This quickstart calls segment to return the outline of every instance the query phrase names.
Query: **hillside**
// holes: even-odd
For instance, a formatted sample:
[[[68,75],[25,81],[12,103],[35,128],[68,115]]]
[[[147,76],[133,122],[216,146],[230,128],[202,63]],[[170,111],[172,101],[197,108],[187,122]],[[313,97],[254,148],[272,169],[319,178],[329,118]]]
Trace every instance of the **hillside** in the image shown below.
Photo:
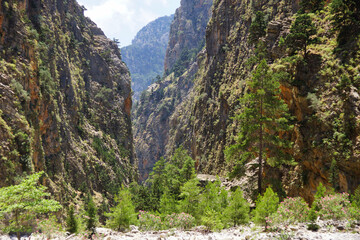
[[[360,182],[359,175],[358,137],[359,133],[358,114],[359,93],[358,79],[358,39],[348,30],[349,39],[330,29],[332,15],[328,3],[322,11],[309,14],[317,30],[318,43],[308,46],[307,60],[300,51],[293,53],[280,43],[285,39],[300,7],[297,1],[279,1],[252,3],[242,0],[232,2],[221,0],[214,3],[211,18],[206,30],[206,50],[197,56],[197,71],[193,74],[195,78],[190,85],[182,84],[172,86],[171,74],[149,92],[140,105],[141,117],[136,120],[137,129],[143,129],[148,143],[151,139],[166,138],[165,142],[149,147],[161,154],[150,154],[156,158],[173,152],[176,147],[183,145],[189,150],[196,161],[197,171],[203,173],[227,175],[236,164],[236,156],[226,162],[224,150],[235,142],[239,131],[239,123],[234,117],[242,112],[238,99],[242,97],[247,89],[246,82],[252,75],[247,62],[254,54],[254,48],[249,42],[249,30],[257,11],[264,12],[267,25],[264,40],[268,53],[267,59],[271,69],[283,73],[286,77],[281,79],[281,98],[287,103],[290,113],[293,117],[293,131],[286,134],[294,144],[290,153],[297,163],[296,167],[286,166],[279,168],[272,168],[267,165],[263,173],[266,183],[278,187],[277,191],[292,196],[302,195],[306,200],[311,200],[317,185],[321,182],[340,191],[353,191]],[[247,179],[243,189],[252,191],[254,179]],[[166,131],[161,127],[167,122],[171,129]],[[182,93],[180,100],[170,91]],[[358,23],[354,20],[352,27],[356,29]],[[190,73],[189,69],[180,79]],[[141,169],[141,154],[138,154]],[[137,145],[139,152],[143,149]],[[147,163],[152,160],[145,158]],[[162,103],[151,108],[156,103]]]
[[[165,16],[157,19],[151,22],[139,31],[133,40],[131,45],[121,48],[121,51],[123,60],[127,65],[131,74],[132,82],[132,89],[134,92],[134,98],[138,99],[141,92],[147,88],[158,75],[163,76],[163,70],[165,54],[169,39],[170,26],[173,20],[174,16]]]
[[[130,113],[132,104],[130,75],[126,66],[122,61],[119,49],[115,43],[106,38],[103,32],[89,19],[84,16],[84,10],[75,0],[63,1],[8,1],[0,0],[0,157],[0,187],[15,183],[25,173],[44,170],[47,175],[46,184],[55,195],[58,201],[65,202],[69,200],[76,201],[79,195],[93,190],[106,197],[113,195],[122,183],[128,183],[136,177],[134,162]]]

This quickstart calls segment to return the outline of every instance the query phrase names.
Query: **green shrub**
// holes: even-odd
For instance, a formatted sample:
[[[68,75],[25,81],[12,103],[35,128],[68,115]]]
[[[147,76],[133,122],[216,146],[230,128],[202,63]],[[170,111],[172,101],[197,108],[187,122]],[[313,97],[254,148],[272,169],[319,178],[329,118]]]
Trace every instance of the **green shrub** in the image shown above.
[[[69,208],[66,220],[66,230],[71,233],[78,233],[79,229],[79,222],[76,218],[75,215],[75,211],[74,206],[70,206],[70,208]]]
[[[352,206],[356,208],[360,209],[360,186],[358,186],[354,193],[351,197]]]
[[[232,193],[229,202],[229,204],[225,210],[224,213],[227,219],[227,223],[228,223],[234,226],[247,223],[249,220],[249,215],[250,209],[249,204],[243,197],[243,192],[239,189],[241,188],[237,188],[235,192]]]
[[[276,212],[279,204],[279,199],[276,193],[274,193],[271,187],[268,187],[265,192],[263,196],[259,195],[257,200],[256,203],[256,207],[254,211],[253,209],[253,221],[258,224],[265,225],[265,229],[266,228],[268,227],[267,218],[272,214]]]
[[[145,211],[139,211],[139,213],[138,218],[139,216],[140,229],[145,231],[154,230],[160,230],[165,228],[165,226],[160,217]]]
[[[174,213],[170,215],[167,215],[164,219],[164,223],[167,229],[175,228],[183,230],[188,230],[195,226],[195,218],[189,214],[185,213],[181,213],[177,214],[178,213]]]
[[[87,203],[85,215],[86,215],[86,229],[90,231],[93,231],[96,226],[97,220],[97,209],[95,204],[91,196],[90,197],[88,203]]]
[[[201,190],[199,186],[199,179],[195,178],[184,184],[184,185],[181,189],[180,199],[181,197],[182,199],[179,203],[179,210],[192,215],[193,216],[198,220],[199,220],[199,214],[200,208],[199,210],[200,198],[200,194]]]
[[[338,220],[345,219],[349,217],[349,206],[350,208],[349,194],[345,193],[340,194],[338,192],[337,194],[333,194],[323,197],[318,203],[320,207],[319,216],[323,219],[329,219]]]
[[[291,224],[302,222],[306,222],[308,218],[310,210],[306,202],[300,197],[295,197],[297,198],[288,198],[281,202],[276,212],[270,216],[267,220],[269,225],[284,224],[288,225]]]
[[[213,209],[210,208],[206,210],[204,214],[201,218],[201,223],[205,226],[208,231],[212,230],[213,231],[218,231],[223,229],[224,227],[224,225],[222,221],[221,213],[217,212]]]
[[[129,189],[122,187],[122,188],[119,193],[115,197],[115,202],[118,204],[114,207],[110,208],[110,213],[106,213],[105,215],[109,218],[107,222],[106,223],[107,227],[119,231],[123,231],[129,228],[130,224],[132,224],[136,223],[136,217],[135,208],[133,204],[132,205],[131,194],[129,190]]]
[[[47,239],[52,239],[53,237],[54,236],[59,235],[63,230],[61,225],[56,217],[57,216],[52,215],[48,218],[44,219],[41,220],[37,219],[36,220],[37,225],[36,232],[40,232],[45,235]]]

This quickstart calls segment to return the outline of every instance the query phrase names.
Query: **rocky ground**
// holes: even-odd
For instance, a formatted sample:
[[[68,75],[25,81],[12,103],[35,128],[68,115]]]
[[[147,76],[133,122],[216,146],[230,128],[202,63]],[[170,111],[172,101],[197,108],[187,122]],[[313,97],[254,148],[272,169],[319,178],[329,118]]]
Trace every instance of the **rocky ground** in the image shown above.
[[[341,221],[317,221],[320,228],[319,230],[315,232],[307,230],[307,224],[301,224],[294,226],[281,226],[277,232],[264,232],[263,229],[252,224],[245,226],[227,229],[220,232],[206,232],[203,227],[198,227],[190,231],[171,230],[142,232],[138,230],[138,227],[132,226],[130,231],[126,233],[117,232],[104,228],[97,228],[97,233],[94,239],[115,240],[119,239],[124,240],[132,240],[136,239],[151,240],[230,240],[234,239],[245,240],[266,240],[270,239],[289,240],[353,240],[360,240],[360,222],[350,224],[349,222]],[[75,240],[86,239],[86,236],[80,235],[52,234],[52,236],[40,234],[34,234],[28,237],[22,237],[21,240],[41,240],[46,239],[69,240]],[[0,240],[15,240],[17,236],[0,236]]]

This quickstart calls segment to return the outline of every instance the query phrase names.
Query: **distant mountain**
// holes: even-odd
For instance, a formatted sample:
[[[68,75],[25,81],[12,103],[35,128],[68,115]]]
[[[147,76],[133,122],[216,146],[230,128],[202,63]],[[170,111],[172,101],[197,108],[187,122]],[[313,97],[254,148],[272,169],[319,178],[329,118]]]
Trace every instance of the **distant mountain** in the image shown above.
[[[138,99],[141,92],[147,88],[156,77],[158,75],[162,76],[164,67],[164,60],[168,43],[169,37],[170,26],[175,15],[165,16],[157,19],[141,29],[133,40],[131,45],[121,49],[123,61],[127,64],[132,76],[132,88],[134,92],[134,99]]]

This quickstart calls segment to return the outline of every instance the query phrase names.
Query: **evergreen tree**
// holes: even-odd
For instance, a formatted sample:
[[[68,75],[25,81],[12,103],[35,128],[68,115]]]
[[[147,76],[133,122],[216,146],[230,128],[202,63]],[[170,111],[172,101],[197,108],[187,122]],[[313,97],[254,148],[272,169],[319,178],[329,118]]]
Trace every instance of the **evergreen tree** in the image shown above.
[[[266,218],[270,216],[272,214],[276,212],[279,204],[279,199],[276,193],[274,193],[271,187],[268,187],[265,192],[263,196],[259,195],[257,200],[256,203],[256,207],[254,211],[253,212],[253,221],[256,223],[264,225],[266,230],[268,225],[266,219]]]
[[[236,154],[241,154],[237,163],[232,173],[232,177],[238,175],[245,163],[253,159],[258,158],[258,190],[261,195],[262,189],[262,179],[263,159],[271,166],[280,166],[283,164],[294,164],[293,158],[285,151],[292,146],[290,141],[286,140],[286,132],[292,130],[292,125],[288,122],[290,117],[286,103],[280,97],[281,93],[279,80],[271,75],[270,70],[264,58],[255,69],[251,80],[246,82],[249,89],[240,100],[242,112],[235,117],[240,123],[240,131],[237,139],[237,143],[227,148],[225,152],[228,159]]]
[[[317,32],[316,28],[308,14],[299,14],[298,16],[297,14],[295,21],[292,25],[290,30],[290,34],[286,37],[285,41],[287,46],[292,49],[293,52],[299,51],[303,51],[304,55],[305,60],[306,59],[308,46],[311,44],[317,43],[319,38],[315,37],[315,36]]]
[[[332,21],[334,29],[340,31],[338,38],[339,45],[343,45],[350,40],[352,40],[352,36],[358,36],[358,32],[360,24],[360,1],[356,0],[333,0],[330,6],[331,6]]]
[[[128,188],[122,187],[120,191],[115,197],[115,201],[117,205],[114,207],[110,208],[110,212],[105,214],[109,219],[106,223],[108,227],[118,231],[128,229],[130,225],[136,222],[136,217],[135,208],[131,200],[131,194]]]
[[[48,198],[52,195],[46,192],[47,188],[44,186],[38,184],[40,178],[44,173],[43,171],[31,175],[24,179],[20,184],[12,186],[0,188],[0,217],[5,214],[10,220],[7,225],[5,230],[16,232],[19,239],[20,239],[20,232],[27,232],[31,227],[28,223],[35,217],[45,213],[57,211],[61,209],[61,205],[56,201]]]
[[[160,201],[160,205],[159,210],[161,214],[166,215],[170,215],[170,214],[178,212],[177,209],[177,202],[175,196],[170,193],[171,192],[165,191],[163,195],[161,196]]]
[[[96,218],[97,216],[97,209],[92,197],[90,196],[89,195],[88,200],[86,207],[86,211],[85,215],[87,216],[86,223],[86,229],[90,231],[92,231],[95,229],[97,220]]]
[[[358,186],[351,197],[352,206],[356,208],[360,209],[360,186]]]
[[[252,22],[250,26],[249,35],[249,43],[252,44],[257,45],[257,44],[262,36],[263,38],[266,34],[266,29],[267,25],[265,21],[265,15],[263,12],[260,11],[256,12],[255,18]]]
[[[66,230],[71,233],[77,233],[79,229],[79,225],[78,221],[75,216],[75,210],[73,205],[71,205],[68,211],[67,217],[66,220]]]
[[[201,190],[199,186],[199,181],[197,178],[193,178],[184,184],[185,185],[181,188],[181,192],[180,197],[183,200],[180,200],[179,206],[179,210],[183,212],[187,213],[191,215],[197,220],[199,220],[199,212],[200,196]]]
[[[244,224],[248,222],[249,220],[249,216],[250,208],[249,203],[245,200],[243,196],[243,192],[238,187],[235,192],[232,193],[229,202],[229,204],[225,210],[224,215],[228,218],[228,222],[234,226],[236,226],[240,224]]]
[[[300,2],[301,10],[304,12],[315,12],[323,9],[324,5],[325,5],[325,1],[323,0],[303,0]]]

